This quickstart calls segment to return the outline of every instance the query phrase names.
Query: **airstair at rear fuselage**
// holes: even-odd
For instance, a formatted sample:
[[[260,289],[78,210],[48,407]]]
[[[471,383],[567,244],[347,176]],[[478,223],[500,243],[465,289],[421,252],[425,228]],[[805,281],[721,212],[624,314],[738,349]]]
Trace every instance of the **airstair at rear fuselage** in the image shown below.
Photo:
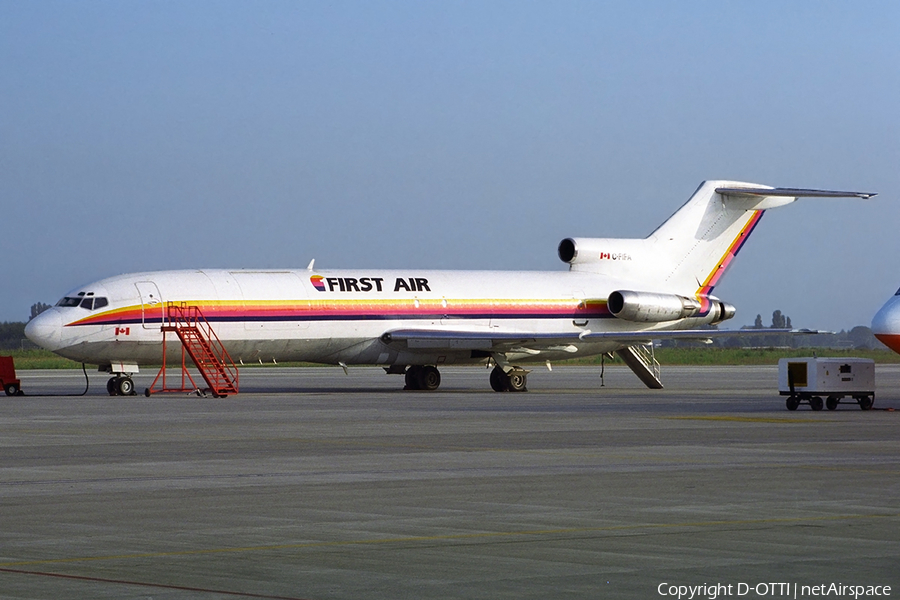
[[[238,393],[239,372],[236,366],[198,306],[169,302],[166,306],[165,320],[161,327],[163,351],[162,368],[150,388],[145,391],[146,395],[162,392],[197,392],[208,391],[216,398]],[[167,386],[167,337],[168,333],[175,333],[182,345],[181,375],[181,387],[171,387]],[[208,386],[207,390],[202,390],[196,385],[187,369],[186,356],[190,358]]]

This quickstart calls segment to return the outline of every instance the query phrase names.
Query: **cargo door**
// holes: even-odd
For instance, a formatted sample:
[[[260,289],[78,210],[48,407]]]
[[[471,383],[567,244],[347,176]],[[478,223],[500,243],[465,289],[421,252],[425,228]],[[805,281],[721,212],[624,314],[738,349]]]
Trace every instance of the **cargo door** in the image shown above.
[[[155,282],[149,281],[135,282],[140,297],[142,316],[142,325],[144,329],[154,329],[158,330],[162,327],[164,312],[164,304],[158,288]]]

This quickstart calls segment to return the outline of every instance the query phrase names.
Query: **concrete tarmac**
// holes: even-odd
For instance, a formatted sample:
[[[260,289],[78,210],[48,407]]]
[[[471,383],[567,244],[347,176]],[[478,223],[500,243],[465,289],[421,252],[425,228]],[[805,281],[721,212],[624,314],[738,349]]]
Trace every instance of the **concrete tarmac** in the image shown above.
[[[244,368],[239,395],[220,400],[182,394],[110,398],[105,392],[105,374],[90,373],[90,390],[82,397],[48,396],[84,390],[82,372],[21,371],[25,396],[0,399],[0,598],[55,599],[110,598],[478,599],[677,598],[677,586],[724,585],[693,597],[818,597],[810,585],[892,586],[889,595],[900,596],[900,367],[878,365],[875,411],[844,403],[835,411],[787,410],[777,391],[776,367],[663,367],[664,390],[648,390],[624,367],[607,368],[602,388],[597,367],[537,368],[529,378],[529,393],[493,393],[484,368],[445,368],[438,392],[401,392],[402,379],[375,368],[308,368]],[[151,384],[153,372],[135,377],[139,391]]]

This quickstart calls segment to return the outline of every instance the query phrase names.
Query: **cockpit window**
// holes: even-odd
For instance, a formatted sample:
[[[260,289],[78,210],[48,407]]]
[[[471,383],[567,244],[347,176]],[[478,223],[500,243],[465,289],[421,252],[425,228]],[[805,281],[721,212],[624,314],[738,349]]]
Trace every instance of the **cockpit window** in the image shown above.
[[[82,298],[72,297],[64,297],[58,302],[56,306],[61,307],[71,307],[78,306],[82,302]]]
[[[55,305],[58,307],[74,307],[79,306],[88,310],[95,310],[107,306],[109,303],[107,297],[95,297],[89,294],[86,297],[83,293],[79,293],[78,297],[64,297]]]

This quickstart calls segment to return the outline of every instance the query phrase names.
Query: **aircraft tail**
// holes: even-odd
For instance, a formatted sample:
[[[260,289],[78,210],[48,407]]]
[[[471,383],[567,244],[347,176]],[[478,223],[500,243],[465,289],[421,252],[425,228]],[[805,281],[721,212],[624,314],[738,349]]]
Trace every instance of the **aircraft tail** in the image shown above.
[[[793,202],[800,197],[870,197],[875,194],[771,187],[751,183],[714,180],[703,182],[689,200],[674,214],[645,239],[628,239],[570,238],[562,241],[559,248],[560,258],[570,264],[570,269],[598,273],[640,286],[644,282],[653,289],[702,298],[709,295],[753,231],[767,209],[779,207]]]

